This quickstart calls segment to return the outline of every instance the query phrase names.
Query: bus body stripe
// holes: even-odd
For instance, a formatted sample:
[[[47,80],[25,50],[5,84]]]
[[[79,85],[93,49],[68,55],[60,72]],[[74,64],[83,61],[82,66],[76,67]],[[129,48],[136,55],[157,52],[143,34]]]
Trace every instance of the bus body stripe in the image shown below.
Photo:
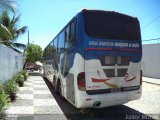
[[[114,50],[111,48],[86,48],[86,50]]]
[[[118,51],[123,51],[136,52],[140,52],[142,51],[138,49],[134,49],[120,48],[86,48],[86,50],[103,50],[101,51],[105,50]]]
[[[92,82],[104,82],[112,79],[113,78],[104,79],[100,79],[92,78]]]

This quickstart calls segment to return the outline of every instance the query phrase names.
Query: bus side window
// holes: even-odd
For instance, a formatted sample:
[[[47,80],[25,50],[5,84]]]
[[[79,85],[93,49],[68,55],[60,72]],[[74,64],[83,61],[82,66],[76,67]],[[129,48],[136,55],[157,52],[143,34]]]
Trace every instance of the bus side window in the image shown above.
[[[43,56],[45,59],[46,55],[46,49],[44,49]]]
[[[70,26],[68,26],[65,31],[65,49],[67,50],[69,47],[69,38]]]
[[[51,42],[48,47],[49,57],[53,57],[54,53],[54,49],[53,42]]]
[[[58,39],[58,37],[56,37],[54,41],[54,53],[58,52],[57,51]]]
[[[69,39],[69,45],[70,47],[74,45],[75,37],[75,19],[70,25]]]
[[[59,36],[58,48],[58,52],[63,52],[64,51],[65,39],[64,31],[62,31]]]
[[[46,51],[47,59],[49,55],[48,45]]]
[[[75,21],[72,21],[68,26],[65,31],[65,49],[69,49],[69,48],[73,47],[75,39]]]

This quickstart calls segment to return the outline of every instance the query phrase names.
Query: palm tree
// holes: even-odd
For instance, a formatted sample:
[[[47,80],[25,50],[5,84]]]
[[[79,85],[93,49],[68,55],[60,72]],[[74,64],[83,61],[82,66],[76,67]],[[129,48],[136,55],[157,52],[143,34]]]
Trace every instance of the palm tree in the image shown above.
[[[3,42],[3,44],[8,44],[7,40],[12,38],[10,37],[12,36],[10,32],[7,27],[2,24],[1,23],[0,21],[0,43]],[[0,0],[0,15],[4,12],[2,11],[6,11],[14,13],[14,10],[12,4],[13,6],[14,2],[10,0]]]
[[[26,32],[27,28],[28,27],[24,26],[20,28],[17,27],[17,25],[19,21],[20,16],[16,16],[15,13],[13,17],[11,20],[7,12],[5,10],[5,13],[4,11],[0,17],[0,22],[2,26],[3,24],[4,28],[0,27],[0,37],[1,41],[3,41],[5,45],[10,46],[13,44],[18,37],[19,36],[22,34],[24,34]],[[2,35],[1,33],[2,33],[6,33]],[[2,29],[2,32],[1,31]]]
[[[0,24],[0,43],[3,42],[3,44],[7,45],[8,46],[9,46],[8,41],[8,40],[12,38],[12,36],[9,30],[2,24]],[[3,40],[3,41],[2,42],[2,40]]]
[[[6,11],[13,12],[14,14],[14,9],[12,5],[16,3],[10,0],[0,0],[0,13],[4,12],[2,11]]]

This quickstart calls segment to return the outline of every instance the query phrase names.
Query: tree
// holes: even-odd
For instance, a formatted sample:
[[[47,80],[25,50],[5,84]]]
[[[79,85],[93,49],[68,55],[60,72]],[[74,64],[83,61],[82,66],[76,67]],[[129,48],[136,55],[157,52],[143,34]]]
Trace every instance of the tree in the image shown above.
[[[26,57],[26,62],[30,62],[35,63],[33,62],[39,61],[43,54],[42,48],[38,45],[34,44],[29,44],[27,48],[26,49],[25,53]]]
[[[16,3],[15,2],[10,0],[0,0],[0,13],[3,13],[1,12],[6,11],[14,13],[14,9],[12,5]]]
[[[10,45],[7,43],[9,43],[8,40],[12,38],[12,36],[9,30],[8,31],[8,27],[7,29],[3,24],[0,24],[0,42],[4,42],[2,43],[8,46]]]
[[[0,21],[0,44],[2,42],[4,43],[2,44],[7,44],[8,43],[7,40],[12,38],[12,36],[10,32],[6,26],[4,26]],[[13,6],[12,5],[16,3],[10,0],[0,0],[0,15],[5,11],[15,13],[14,10]],[[2,40],[3,38],[3,41]]]
[[[18,25],[19,20],[20,16],[16,16],[15,13],[13,17],[11,20],[7,12],[5,10],[5,13],[4,11],[0,17],[0,24],[1,22],[0,30],[1,30],[0,33],[0,37],[1,41],[3,41],[5,45],[9,46],[13,44],[18,37],[19,36],[22,34],[24,34],[26,32],[27,28],[28,27],[24,26],[20,28],[17,27]],[[4,26],[3,29],[1,26]],[[6,34],[1,34],[4,33]]]

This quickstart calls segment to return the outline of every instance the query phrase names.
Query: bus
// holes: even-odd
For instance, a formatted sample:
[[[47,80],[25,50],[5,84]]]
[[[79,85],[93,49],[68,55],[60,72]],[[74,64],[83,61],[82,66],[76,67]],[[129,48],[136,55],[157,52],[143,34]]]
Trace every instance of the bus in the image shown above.
[[[140,26],[138,19],[134,17],[113,11],[91,10],[83,9],[72,18],[68,23],[55,37],[47,46],[44,50],[44,75],[53,85],[55,92],[64,98],[76,107],[79,108],[99,108],[111,106],[120,105],[126,103],[130,101],[140,99],[142,92],[142,73],[141,69],[142,47],[141,39]]]

